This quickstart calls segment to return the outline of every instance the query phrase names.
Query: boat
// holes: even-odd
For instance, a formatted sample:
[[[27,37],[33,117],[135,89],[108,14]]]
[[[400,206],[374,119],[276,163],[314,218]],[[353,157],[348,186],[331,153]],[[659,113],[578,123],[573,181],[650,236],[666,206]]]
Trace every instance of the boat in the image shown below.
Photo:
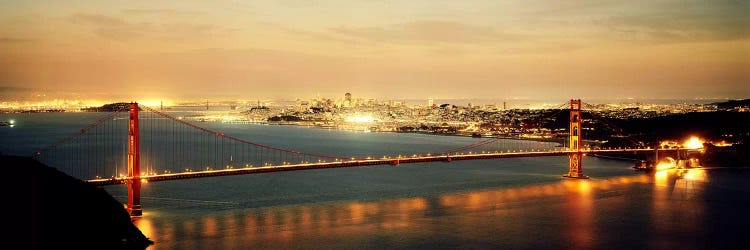
[[[652,171],[655,169],[654,165],[649,162],[645,161],[646,160],[642,160],[638,162],[632,167],[634,170],[647,172]]]

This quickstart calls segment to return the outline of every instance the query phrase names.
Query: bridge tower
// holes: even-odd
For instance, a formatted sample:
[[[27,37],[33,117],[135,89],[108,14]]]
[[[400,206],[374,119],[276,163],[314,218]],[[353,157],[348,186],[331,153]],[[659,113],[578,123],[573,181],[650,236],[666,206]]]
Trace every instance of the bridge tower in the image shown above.
[[[581,150],[581,125],[582,121],[581,112],[581,105],[582,103],[580,99],[575,100],[571,99],[570,104],[570,121],[569,150],[572,151],[569,157],[569,172],[562,176],[570,178],[577,178],[586,179],[589,177],[582,173],[582,162],[583,154]]]
[[[141,183],[140,176],[140,143],[139,128],[138,109],[139,111],[138,103],[132,102],[129,107],[129,118],[128,141],[128,156],[127,160],[128,166],[128,177],[131,179],[127,182],[128,194],[127,212],[132,216],[142,216],[142,210],[140,198]]]

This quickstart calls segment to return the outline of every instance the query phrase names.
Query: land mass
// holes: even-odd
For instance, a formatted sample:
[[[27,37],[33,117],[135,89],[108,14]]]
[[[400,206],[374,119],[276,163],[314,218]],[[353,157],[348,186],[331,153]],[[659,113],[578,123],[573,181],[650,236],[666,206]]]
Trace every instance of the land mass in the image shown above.
[[[8,211],[5,221],[10,220],[10,224],[5,224],[6,232],[10,230],[9,240],[15,241],[25,249],[144,249],[153,242],[146,238],[132,222],[123,205],[108,194],[105,190],[69,176],[53,168],[46,166],[31,158],[10,156],[0,156],[0,163],[3,167],[4,175],[17,181],[3,181],[3,189],[8,195],[2,204]]]
[[[106,104],[100,107],[94,107],[80,109],[83,111],[86,112],[113,112],[123,110],[129,110],[129,105],[131,104],[122,102],[120,103],[116,103]]]

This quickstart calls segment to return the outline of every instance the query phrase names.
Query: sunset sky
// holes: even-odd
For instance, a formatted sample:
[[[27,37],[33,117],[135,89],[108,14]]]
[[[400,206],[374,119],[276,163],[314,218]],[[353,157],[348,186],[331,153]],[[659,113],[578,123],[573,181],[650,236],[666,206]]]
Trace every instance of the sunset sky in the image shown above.
[[[178,98],[213,96],[285,98],[338,95],[344,92],[375,98],[450,98],[465,97],[488,98],[586,98],[663,97],[686,98],[707,97],[750,98],[750,0],[664,1],[644,0],[612,1],[606,0],[586,1],[530,0],[507,1],[375,0],[306,1],[294,0],[264,1],[6,1],[0,2],[0,90],[28,89],[143,98],[165,97]]]

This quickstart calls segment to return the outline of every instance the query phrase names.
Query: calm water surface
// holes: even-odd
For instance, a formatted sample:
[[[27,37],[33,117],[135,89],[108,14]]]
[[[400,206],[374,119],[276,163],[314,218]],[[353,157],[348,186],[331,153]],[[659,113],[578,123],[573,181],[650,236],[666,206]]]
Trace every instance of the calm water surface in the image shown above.
[[[750,174],[743,170],[705,170],[699,169],[643,174],[630,171],[631,163],[586,157],[584,167],[591,180],[564,180],[559,177],[567,168],[567,157],[543,157],[537,158],[488,160],[302,171],[148,183],[143,186],[144,216],[134,222],[155,243],[150,249],[341,248],[351,249],[370,248],[467,248],[646,249],[745,248],[749,219],[744,210],[749,204],[750,185],[746,180]],[[416,153],[448,149],[474,142],[472,138],[384,133],[367,133],[280,126],[200,123],[211,128],[258,143],[304,151],[343,155],[384,155],[401,152]],[[27,154],[81,128],[103,114],[44,114],[0,115],[0,120],[15,119],[18,125],[14,128],[0,127],[1,151],[6,154]],[[127,192],[123,186],[111,186],[106,189],[118,199],[125,200]]]

